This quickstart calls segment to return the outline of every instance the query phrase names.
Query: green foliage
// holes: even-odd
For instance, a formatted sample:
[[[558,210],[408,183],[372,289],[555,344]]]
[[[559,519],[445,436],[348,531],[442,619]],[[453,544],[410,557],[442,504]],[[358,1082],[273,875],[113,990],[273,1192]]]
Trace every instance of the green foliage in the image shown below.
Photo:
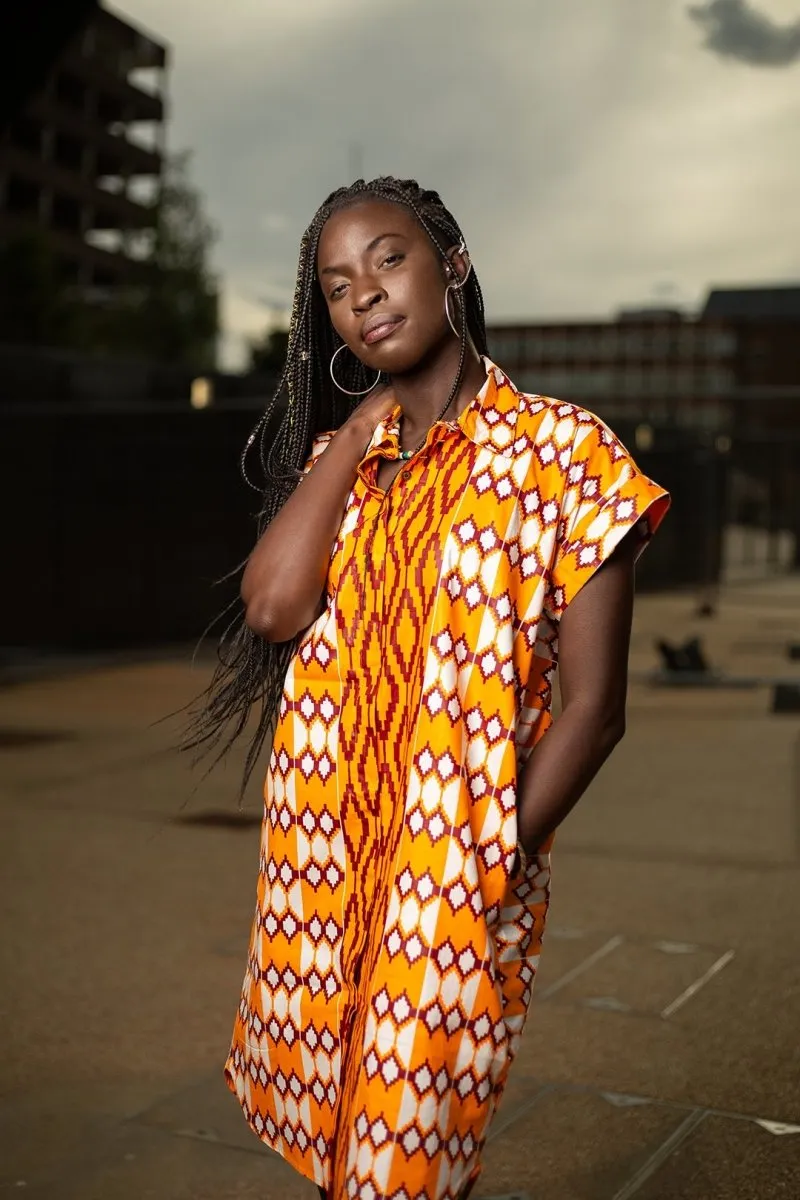
[[[267,332],[260,341],[251,341],[250,346],[250,369],[255,373],[261,373],[268,374],[282,371],[287,357],[289,333],[284,329],[274,329]]]
[[[120,357],[134,357],[204,370],[214,368],[219,325],[217,284],[207,261],[216,235],[204,212],[201,197],[189,178],[187,153],[168,161],[155,207],[151,252],[141,263],[137,282],[109,288],[102,300],[85,296],[78,287],[66,288],[61,281],[44,231],[18,238],[0,250],[0,336],[5,342],[62,347]]]
[[[208,257],[215,238],[215,231],[204,214],[201,197],[189,181],[187,153],[174,158],[168,165],[157,204],[153,248],[146,286],[134,307],[131,333],[140,347],[146,348],[148,356],[160,361],[190,365],[199,369],[211,369],[214,365],[218,327],[218,296],[216,282],[208,267]]]
[[[0,247],[0,336],[4,342],[21,345],[70,345],[77,336],[77,316],[59,280],[57,269],[45,233],[31,230]]]

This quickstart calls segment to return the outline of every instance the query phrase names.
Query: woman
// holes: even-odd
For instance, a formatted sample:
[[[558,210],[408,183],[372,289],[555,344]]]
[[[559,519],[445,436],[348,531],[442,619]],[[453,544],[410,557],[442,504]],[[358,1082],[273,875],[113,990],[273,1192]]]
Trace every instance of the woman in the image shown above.
[[[468,1194],[479,1172],[479,1155],[525,1023],[548,905],[551,837],[623,734],[635,559],[668,507],[666,493],[640,474],[620,443],[597,418],[569,404],[524,394],[488,359],[481,292],[459,227],[436,193],[385,177],[330,195],[303,236],[284,379],[289,407],[264,463],[267,478],[261,534],[241,579],[247,623],[227,640],[198,736],[216,741],[231,717],[239,733],[254,701],[261,699],[260,723],[248,756],[248,773],[274,717],[255,916],[247,972],[225,1074],[253,1130],[332,1199],[455,1200]],[[551,678],[558,663],[563,712],[551,723]]]

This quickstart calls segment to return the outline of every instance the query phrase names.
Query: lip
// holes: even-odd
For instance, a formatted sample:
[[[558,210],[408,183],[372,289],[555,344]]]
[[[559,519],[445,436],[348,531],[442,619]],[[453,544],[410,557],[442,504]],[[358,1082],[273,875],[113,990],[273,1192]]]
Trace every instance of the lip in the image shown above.
[[[361,333],[362,339],[367,345],[390,337],[405,320],[403,316],[396,314],[379,313],[372,316],[364,322]]]

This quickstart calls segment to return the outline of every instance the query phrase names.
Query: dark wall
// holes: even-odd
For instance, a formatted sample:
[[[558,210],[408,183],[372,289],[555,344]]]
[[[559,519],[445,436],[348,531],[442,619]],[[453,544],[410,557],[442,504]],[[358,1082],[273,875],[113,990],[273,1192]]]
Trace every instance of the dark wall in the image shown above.
[[[0,73],[0,131],[21,109],[33,93],[43,84],[50,69],[68,40],[80,30],[97,7],[97,0],[26,0],[26,3],[13,3],[5,7],[3,19],[3,40],[2,69]]]
[[[197,412],[187,409],[0,416],[0,502],[3,514],[2,644],[94,648],[146,645],[195,639],[235,591],[235,584],[212,590],[212,583],[242,560],[251,548],[258,497],[240,480],[239,455],[256,417],[252,411],[211,410]],[[639,458],[642,469],[674,492],[674,509],[639,567],[639,587],[662,588],[707,581],[717,574],[719,540],[711,521],[719,517],[723,485],[718,458],[703,450],[667,446]]]
[[[722,534],[729,517],[728,457],[687,432],[661,430],[656,432],[654,449],[644,452],[634,449],[635,429],[617,425],[615,430],[632,452],[639,468],[671,493],[671,507],[654,541],[637,568],[637,589],[642,590],[667,590],[684,587],[701,587],[713,584],[719,579],[722,565]]]
[[[76,415],[42,418],[0,418],[0,497],[5,518],[4,621],[0,640],[8,644],[83,647],[129,646],[196,638],[232,592],[211,585],[245,557],[252,543],[258,498],[240,479],[239,455],[256,417],[252,412],[186,411]]]

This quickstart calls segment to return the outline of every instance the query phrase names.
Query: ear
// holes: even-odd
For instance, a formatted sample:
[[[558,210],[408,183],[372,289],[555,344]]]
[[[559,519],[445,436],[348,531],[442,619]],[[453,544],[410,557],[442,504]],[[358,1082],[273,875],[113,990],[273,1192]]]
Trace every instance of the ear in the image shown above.
[[[464,242],[450,248],[446,253],[445,273],[448,281],[457,284],[465,282],[471,269],[471,262]]]

